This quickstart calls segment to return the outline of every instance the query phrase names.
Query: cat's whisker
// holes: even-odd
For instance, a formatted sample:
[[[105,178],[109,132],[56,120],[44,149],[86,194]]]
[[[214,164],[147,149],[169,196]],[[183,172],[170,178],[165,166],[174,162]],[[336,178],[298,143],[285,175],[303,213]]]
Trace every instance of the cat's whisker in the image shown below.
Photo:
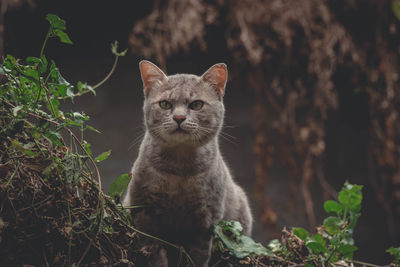
[[[221,130],[220,133],[221,135],[225,135],[225,136],[236,140],[238,138],[236,137],[231,135]]]
[[[233,139],[237,139],[237,138],[221,130],[219,133],[219,137],[220,136],[227,141],[233,144],[233,145],[237,145],[237,143],[233,141],[235,140]],[[199,130],[203,131],[207,133],[211,133],[212,132],[212,128],[202,127],[204,126],[199,126]]]
[[[145,135],[145,131],[141,131],[138,135],[138,136],[134,138],[134,139],[130,144],[128,148],[128,152],[129,151],[135,146],[139,143],[141,143],[142,140]]]
[[[230,138],[223,135],[221,131],[219,136],[223,138],[225,140],[234,145],[237,145],[237,143],[230,139]]]

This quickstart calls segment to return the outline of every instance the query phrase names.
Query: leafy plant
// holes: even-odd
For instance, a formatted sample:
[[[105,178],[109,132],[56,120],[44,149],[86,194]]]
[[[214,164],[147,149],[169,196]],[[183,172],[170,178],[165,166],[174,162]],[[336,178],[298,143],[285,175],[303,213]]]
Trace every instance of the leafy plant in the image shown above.
[[[260,244],[255,242],[249,237],[245,236],[242,232],[242,226],[237,221],[221,221],[214,229],[214,239],[213,252],[222,254],[227,251],[231,255],[238,258],[261,256],[268,256],[276,261],[268,264],[289,264],[305,263],[307,267],[316,266],[327,266],[344,259],[352,260],[353,254],[358,248],[354,245],[353,234],[354,228],[360,215],[362,198],[362,186],[358,185],[353,185],[346,182],[339,194],[338,201],[329,200],[324,203],[324,209],[330,216],[325,219],[315,235],[311,235],[305,228],[295,227],[291,231],[283,230],[282,243],[278,240],[271,240],[266,249]]]
[[[103,194],[100,173],[96,164],[108,158],[112,154],[110,150],[102,153],[96,157],[92,157],[91,145],[84,138],[84,131],[100,132],[88,124],[89,116],[82,112],[64,112],[59,109],[61,101],[71,100],[86,93],[92,93],[108,79],[115,70],[119,57],[125,55],[127,50],[118,53],[118,42],[111,44],[111,51],[116,56],[110,73],[94,87],[79,81],[76,87],[66,81],[53,60],[48,60],[44,53],[47,41],[51,38],[58,38],[62,43],[72,44],[67,32],[65,21],[54,15],[50,14],[45,17],[50,23],[39,57],[29,57],[22,61],[7,54],[0,66],[0,127],[0,195],[5,196],[0,199],[2,210],[0,233],[0,265],[7,266],[20,265],[41,258],[28,249],[40,246],[44,258],[40,262],[48,261],[48,257],[54,257],[51,262],[64,266],[80,265],[87,255],[90,248],[95,247],[94,255],[102,255],[88,260],[94,265],[110,265],[109,262],[121,263],[118,258],[109,258],[108,254],[136,255],[140,257],[143,253],[130,246],[138,233],[180,250],[190,264],[195,266],[187,252],[179,246],[136,229],[131,225],[132,220],[128,210],[138,207],[124,207],[115,200],[125,191],[130,179],[128,174],[121,175],[111,184],[110,193],[113,198]],[[27,242],[27,252],[22,256],[31,255],[31,260],[21,256],[21,250],[12,248],[17,242]],[[27,238],[15,241],[13,236],[20,236],[28,225],[30,234],[32,229],[38,230]],[[26,211],[26,202],[30,204],[34,213],[15,214],[17,208],[22,211]],[[54,243],[53,236],[61,237],[60,242]],[[41,244],[31,243],[36,240],[42,240]],[[42,236],[50,236],[46,243]],[[124,258],[124,263],[134,264]],[[40,210],[43,205],[50,206]],[[44,233],[43,223],[46,228]],[[6,238],[1,234],[6,233]]]
[[[226,250],[232,255],[237,258],[243,258],[247,256],[257,255],[268,256],[273,256],[273,254],[266,248],[259,243],[257,243],[251,238],[247,236],[242,233],[243,228],[239,222],[235,221],[222,221],[214,227],[214,242],[213,249],[216,253],[216,251],[222,252]]]
[[[309,258],[313,262],[321,262],[328,264],[343,258],[352,260],[353,254],[357,249],[357,248],[354,244],[353,234],[356,223],[361,214],[362,186],[358,185],[353,185],[346,182],[339,194],[338,198],[339,202],[333,200],[329,200],[324,203],[324,208],[327,213],[332,215],[324,220],[322,226],[318,228],[318,233],[312,236],[304,228],[293,228],[293,233],[304,242],[306,246],[311,252]]]
[[[131,179],[131,178],[130,174],[123,174],[118,177],[118,178],[114,180],[110,186],[109,191],[109,195],[113,198],[122,196],[123,194],[126,190]]]
[[[62,214],[60,216],[69,220],[59,227],[55,221],[51,226],[68,236],[68,258],[64,264],[72,265],[72,256],[73,240],[78,243],[83,239],[81,233],[88,231],[108,233],[113,233],[112,225],[116,223],[111,220],[110,212],[116,217],[127,218],[122,210],[113,204],[111,199],[103,195],[101,189],[101,179],[96,163],[104,160],[110,155],[110,151],[104,152],[93,160],[90,145],[83,137],[86,130],[100,132],[86,122],[90,119],[84,112],[64,112],[59,109],[61,102],[89,92],[95,93],[94,89],[104,83],[114,70],[118,58],[127,52],[117,52],[117,42],[111,46],[116,59],[108,76],[95,86],[80,82],[75,86],[65,80],[55,62],[46,58],[44,53],[48,39],[57,38],[63,43],[73,44],[66,31],[66,22],[55,15],[49,13],[45,18],[50,22],[50,26],[42,46],[39,57],[27,57],[24,61],[9,55],[4,57],[0,66],[1,83],[0,88],[0,168],[2,172],[0,176],[0,192],[2,196],[6,196],[9,200],[3,203],[2,197],[2,220],[9,220],[13,223],[5,222],[3,226],[11,225],[18,227],[12,216],[6,217],[7,203],[13,202],[12,210],[20,204],[32,203],[32,207],[41,207],[41,201],[58,194],[66,197],[56,201],[58,206],[56,210]],[[87,201],[93,204],[93,208],[82,209],[82,206],[77,207],[79,213],[74,213],[74,206],[82,201]],[[44,189],[52,188],[53,192],[49,196],[47,191],[37,190],[46,182],[50,183]],[[19,187],[23,187],[24,195],[14,195]],[[14,243],[3,238],[3,242],[11,245]],[[23,214],[19,214],[21,222],[25,218]],[[65,136],[70,137],[69,142],[65,140]],[[19,228],[15,228],[15,232],[20,232]],[[93,181],[97,175],[97,183]],[[46,213],[46,218],[52,218]],[[7,232],[14,229],[3,230]],[[28,200],[33,195],[34,199]],[[29,190],[35,192],[31,194]]]
[[[388,253],[394,257],[394,263],[398,266],[400,263],[400,247],[394,248],[396,247],[391,247],[386,250],[387,254]]]

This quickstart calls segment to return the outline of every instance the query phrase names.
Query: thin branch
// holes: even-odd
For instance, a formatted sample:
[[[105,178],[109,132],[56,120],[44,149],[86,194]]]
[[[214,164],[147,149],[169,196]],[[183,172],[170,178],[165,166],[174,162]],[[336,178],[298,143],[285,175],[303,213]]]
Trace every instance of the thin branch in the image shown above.
[[[105,83],[111,76],[115,70],[120,56],[116,55],[115,56],[115,57],[113,65],[111,69],[107,75],[99,82],[93,86],[92,87],[93,90],[97,89],[99,87]],[[79,92],[73,95],[75,96],[72,97],[78,97],[91,92],[93,91],[89,90],[84,90],[86,91]],[[69,96],[64,96],[66,97],[59,97],[56,99],[63,100],[70,98]]]
[[[110,71],[104,79],[96,84],[91,88],[95,89],[99,87],[103,84],[108,80],[115,70],[118,62],[119,56],[117,55],[115,55],[115,59],[112,67]]]
[[[360,264],[365,266],[374,267],[380,267],[383,265],[378,265],[370,263],[368,263],[356,260],[350,260],[352,261],[348,261],[346,262]]]
[[[76,267],[80,267],[79,266],[87,254],[92,244],[93,240],[91,238],[90,241],[88,245],[82,255],[76,266]]]

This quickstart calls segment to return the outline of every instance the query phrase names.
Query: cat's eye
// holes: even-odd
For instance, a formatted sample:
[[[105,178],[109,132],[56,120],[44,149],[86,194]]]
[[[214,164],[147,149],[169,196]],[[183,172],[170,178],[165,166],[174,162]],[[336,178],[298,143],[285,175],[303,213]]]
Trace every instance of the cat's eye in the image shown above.
[[[163,109],[170,109],[172,108],[172,104],[168,101],[167,100],[163,100],[159,102],[160,107]]]
[[[189,104],[189,108],[193,110],[199,110],[203,107],[204,103],[204,102],[200,100],[196,100]]]

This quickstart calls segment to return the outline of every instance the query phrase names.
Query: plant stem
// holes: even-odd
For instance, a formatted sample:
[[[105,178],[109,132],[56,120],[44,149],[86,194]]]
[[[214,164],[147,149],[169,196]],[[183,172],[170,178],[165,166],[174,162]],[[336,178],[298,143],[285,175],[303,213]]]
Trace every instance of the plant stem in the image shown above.
[[[347,261],[351,263],[356,263],[362,265],[372,267],[380,267],[380,265],[373,264],[360,261],[354,260],[350,260],[352,261]]]
[[[150,205],[137,205],[135,206],[123,206],[122,209],[132,209],[143,208],[150,207]]]
[[[71,267],[71,252],[72,242],[72,238],[70,238],[68,242],[68,263]],[[68,205],[68,217],[70,226],[72,227],[72,223],[71,212],[69,202]],[[72,233],[74,231],[71,231],[71,235]]]
[[[44,41],[42,45],[41,51],[40,52],[40,57],[39,55],[40,59],[43,55],[44,51],[47,41],[50,37],[51,33],[53,29],[53,28],[51,25],[47,33]]]
[[[55,114],[55,110],[52,102],[51,102],[49,93],[47,89],[45,88],[46,97],[51,109],[51,112],[56,119],[58,117],[56,113]],[[40,89],[42,88],[40,85]],[[40,91],[39,92],[40,94]]]
[[[91,87],[94,89],[98,88],[99,87],[105,83],[111,76],[115,70],[118,62],[118,60],[120,56],[116,55],[115,56],[115,57],[113,65],[111,69],[108,74],[107,74],[105,78],[104,78],[99,82],[93,86]],[[78,97],[88,93],[93,92],[90,90],[84,90],[86,91],[79,92],[74,95],[74,97]],[[68,98],[70,97],[59,97],[56,99],[63,100]]]
[[[9,185],[16,174],[19,168],[21,162],[19,160],[18,163],[15,169],[10,178],[5,185],[7,185],[5,186]]]
[[[112,67],[110,71],[104,79],[96,84],[96,85],[93,86],[93,89],[95,89],[99,87],[107,81],[115,70],[118,62],[119,56],[117,55],[115,55],[115,59]]]

